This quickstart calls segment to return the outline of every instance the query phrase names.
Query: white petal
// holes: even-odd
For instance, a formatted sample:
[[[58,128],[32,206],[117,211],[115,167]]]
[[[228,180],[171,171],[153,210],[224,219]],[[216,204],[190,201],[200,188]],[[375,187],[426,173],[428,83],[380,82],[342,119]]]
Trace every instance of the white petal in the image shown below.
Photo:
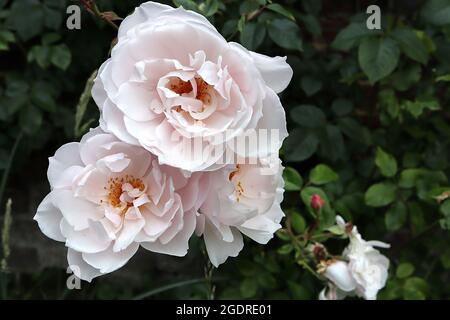
[[[82,258],[82,254],[74,250],[69,248],[68,250],[67,257],[69,266],[76,276],[81,279],[86,281],[91,282],[93,278],[94,278],[99,276],[103,274],[97,269],[86,263]]]
[[[112,245],[106,250],[98,253],[83,253],[82,256],[85,261],[89,264],[95,268],[100,269],[100,273],[107,273],[112,272],[120,268],[127,263],[130,258],[136,253],[139,247],[138,243],[133,243],[125,249],[119,252],[113,252]]]
[[[254,52],[250,52],[250,56],[251,55],[267,86],[268,86],[277,93],[279,93],[285,89],[289,84],[292,78],[293,74],[293,70],[286,61],[286,57],[271,57]]]
[[[238,228],[241,232],[260,244],[266,244],[269,240],[273,238],[273,234],[279,229],[281,228],[281,225],[277,222],[278,218],[273,220],[268,218],[272,213],[267,214],[269,215],[260,215],[250,219],[240,226]],[[277,212],[276,215],[281,217],[284,216],[283,212],[278,204],[276,204],[270,209]]]
[[[70,167],[75,166],[81,166],[83,163],[80,158],[79,143],[75,142],[71,142],[63,145],[56,151],[54,156],[49,158],[49,167],[47,173],[48,179],[52,187],[59,182],[60,184],[64,181],[67,181],[67,179],[61,179],[62,174],[63,176],[63,171]]]
[[[136,236],[141,230],[145,223],[145,220],[141,218],[142,219],[129,220],[125,218],[124,223],[119,235],[114,244],[113,251],[118,252],[125,249],[135,240]]]
[[[181,257],[186,255],[189,246],[188,245],[189,240],[195,229],[196,221],[195,213],[191,212],[184,214],[184,220],[183,229],[169,242],[162,245],[160,241],[152,242],[142,242],[141,245],[144,248],[150,251],[160,253]]]
[[[52,196],[49,193],[42,201],[38,207],[36,215],[34,216],[34,220],[38,223],[40,230],[48,237],[54,240],[59,241],[65,241],[65,237],[61,234],[60,223],[61,223],[62,215],[59,209],[55,207],[51,201]]]
[[[99,210],[98,206],[90,202],[83,199],[73,197],[72,191],[66,190],[59,190],[56,192],[52,192],[52,201],[60,210],[62,214],[69,224],[73,226],[76,231],[81,230],[89,227],[89,219],[96,221],[102,218],[102,214]]]
[[[101,223],[90,220],[89,223],[89,228],[79,231],[75,231],[73,227],[64,220],[61,223],[61,231],[63,235],[67,238],[66,242],[66,246],[80,252],[94,253],[102,251],[108,248],[111,242],[106,231]]]
[[[343,261],[336,261],[327,267],[324,275],[331,281],[340,289],[347,292],[355,290],[356,283],[351,274],[347,263]]]
[[[205,223],[205,227],[203,235],[208,255],[212,264],[216,267],[225,262],[229,256],[236,257],[242,249],[244,244],[241,233],[235,228],[231,228],[231,230],[233,237],[232,241],[228,242],[224,240],[222,235],[217,228],[206,219]]]
[[[103,109],[101,113],[101,119],[104,119],[101,122],[103,130],[110,132],[117,136],[121,140],[131,144],[138,145],[137,139],[130,135],[125,127],[124,118],[124,114],[108,99],[105,103]]]
[[[117,172],[121,172],[126,169],[129,165],[131,161],[124,153],[116,153],[118,154],[113,154],[105,157],[97,161],[97,167],[102,168],[107,168],[110,170],[109,171],[117,173]]]

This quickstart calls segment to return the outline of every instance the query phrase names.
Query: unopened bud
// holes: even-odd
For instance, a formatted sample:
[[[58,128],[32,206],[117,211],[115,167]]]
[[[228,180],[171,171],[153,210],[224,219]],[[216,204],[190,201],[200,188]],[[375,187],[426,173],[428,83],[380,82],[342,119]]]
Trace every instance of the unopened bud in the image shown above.
[[[314,194],[311,199],[311,206],[315,211],[319,211],[324,206],[325,202],[318,194]]]

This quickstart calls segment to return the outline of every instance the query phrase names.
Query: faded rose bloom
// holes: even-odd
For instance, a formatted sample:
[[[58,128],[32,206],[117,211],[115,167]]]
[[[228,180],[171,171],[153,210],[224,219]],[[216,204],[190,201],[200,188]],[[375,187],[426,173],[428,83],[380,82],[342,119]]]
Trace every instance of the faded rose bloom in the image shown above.
[[[377,292],[385,286],[388,276],[389,260],[377,250],[373,247],[389,248],[391,245],[378,241],[365,241],[357,230],[357,227],[345,222],[341,216],[336,216],[337,225],[348,235],[350,242],[343,252],[342,257],[347,261],[335,261],[325,265],[322,271],[326,277],[336,285],[341,291],[351,293],[368,300],[376,300]]]
[[[100,127],[128,143],[142,146],[157,156],[160,163],[191,171],[212,170],[225,165],[218,163],[226,151],[240,156],[263,157],[278,151],[287,135],[285,113],[276,93],[283,91],[289,83],[292,76],[292,70],[283,57],[271,57],[248,51],[237,43],[227,42],[205,17],[191,11],[147,1],[137,8],[134,13],[124,19],[119,28],[118,42],[111,52],[111,57],[100,68],[91,94],[101,111]],[[258,131],[262,129],[275,130],[278,134],[264,142],[261,138],[258,144],[250,144],[250,151],[231,146],[237,139],[248,136],[253,129]]]
[[[280,205],[283,198],[284,184],[282,177],[283,168],[279,159],[276,159],[276,163],[267,162],[258,164],[249,164],[231,165],[214,172],[206,173],[210,178],[210,189],[206,199],[200,208],[197,223],[196,233],[199,235],[203,234],[207,252],[212,263],[216,267],[225,262],[229,256],[236,257],[243,247],[242,233],[260,244],[265,244],[272,238],[274,233],[281,227],[279,223],[284,215]],[[263,170],[275,165],[276,170],[272,172]]]
[[[389,248],[389,245],[379,241],[365,241],[357,231],[354,234],[350,235],[350,243],[342,255],[349,260],[349,269],[356,283],[355,291],[357,295],[365,299],[370,300],[376,299],[378,291],[385,286],[388,276],[389,260],[377,250],[373,247]],[[357,230],[355,226],[353,230]]]
[[[94,129],[84,136],[80,143],[68,143],[59,148],[53,157],[49,158],[48,178],[51,186],[51,191],[40,204],[34,217],[43,233],[51,239],[64,242],[68,248],[68,263],[79,278],[90,281],[95,277],[119,269],[135,254],[139,246],[151,251],[184,257],[188,248],[188,240],[195,230],[197,208],[202,201],[203,190],[208,187],[203,182],[201,174],[188,175],[178,169],[159,165],[157,159],[144,149],[121,142],[117,138],[98,129]]]
[[[336,286],[341,290],[345,292],[350,292],[355,289],[356,283],[349,269],[347,262],[339,260],[330,260],[322,263],[324,264],[323,275],[328,279]]]

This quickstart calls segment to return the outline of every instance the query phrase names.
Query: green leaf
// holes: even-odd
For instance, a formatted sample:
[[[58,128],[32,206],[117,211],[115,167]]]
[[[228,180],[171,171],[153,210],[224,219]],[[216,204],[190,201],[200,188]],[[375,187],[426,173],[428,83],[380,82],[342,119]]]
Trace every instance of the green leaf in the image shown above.
[[[445,216],[449,216],[450,218],[450,200],[448,199],[447,199],[440,205],[439,209],[440,213],[444,215]]]
[[[397,188],[394,184],[387,182],[379,183],[373,185],[366,191],[365,196],[365,201],[366,205],[373,207],[383,207],[388,205],[393,202],[396,198],[396,194]]]
[[[266,34],[266,29],[263,24],[250,22],[245,25],[240,35],[240,41],[243,46],[250,50],[255,50],[261,45],[265,38]]]
[[[429,58],[429,54],[427,49],[425,45],[417,35],[412,29],[402,28],[397,28],[390,34],[392,38],[396,40],[405,55],[414,60],[420,63],[425,64],[427,63]]]
[[[288,137],[284,145],[286,152],[286,157],[288,161],[303,161],[311,157],[317,150],[319,144],[319,140],[314,133],[306,133],[301,130],[295,129]]]
[[[332,111],[338,116],[343,116],[349,114],[353,109],[353,102],[350,100],[338,98],[339,99],[334,100],[331,107]]]
[[[338,126],[347,137],[361,144],[366,147],[372,144],[372,138],[369,130],[354,119],[349,117],[338,119]]]
[[[51,89],[47,83],[39,82],[38,82],[33,85],[31,93],[31,99],[32,103],[45,111],[50,112],[54,112],[56,109],[56,105],[53,97],[51,94]]]
[[[399,186],[402,188],[412,188],[416,186],[416,182],[421,178],[427,173],[427,170],[422,168],[410,168],[402,171],[400,175]]]
[[[418,277],[412,277],[407,279],[406,280],[403,288],[404,290],[404,295],[405,299],[420,300],[425,298],[428,291],[428,286],[427,282],[423,279]]]
[[[246,22],[246,20],[245,15],[242,15],[238,22],[237,27],[238,31],[242,33],[244,29]]]
[[[53,30],[58,30],[61,28],[62,20],[62,16],[61,11],[52,9],[45,6],[44,7],[44,17],[45,15],[44,22],[46,27]]]
[[[69,49],[66,44],[59,44],[61,45],[54,46],[52,47],[50,56],[50,60],[52,64],[59,68],[63,70],[67,69],[71,62],[71,53]]]
[[[442,81],[446,82],[450,82],[450,74],[445,74],[447,75],[443,75],[436,78],[436,82]]]
[[[372,84],[392,73],[397,66],[399,59],[400,51],[396,42],[389,38],[378,38],[373,37],[362,40],[359,47],[358,56],[359,63],[362,69],[367,76]]]
[[[450,24],[450,0],[428,0],[424,6],[421,11],[421,15],[424,20],[428,23],[438,26],[442,26]]]
[[[333,162],[340,160],[344,160],[346,157],[346,148],[344,142],[343,136],[341,130],[336,125],[327,124],[325,134],[320,136],[321,140],[320,141],[320,148],[321,154],[325,155]]]
[[[410,100],[405,101],[401,104],[401,108],[409,112],[413,117],[417,118],[422,115],[425,110],[427,109],[433,111],[439,110],[440,109],[440,105],[438,100],[434,99],[430,99],[424,100],[418,99],[414,101],[408,101]]]
[[[260,3],[259,5],[258,1],[252,0],[245,0],[244,2],[243,0],[239,8],[239,13],[242,15],[248,14],[257,10],[260,8]]]
[[[286,255],[292,252],[294,248],[293,247],[291,243],[287,243],[289,244],[286,244],[280,247],[277,251],[280,255]]]
[[[275,278],[274,277],[274,276],[267,272],[262,272],[264,273],[259,273],[257,276],[257,281],[260,286],[267,289],[272,289],[276,287],[277,283]]]
[[[11,6],[10,13],[6,21],[6,25],[16,31],[19,36],[22,40],[26,41],[40,34],[44,27],[45,16],[44,11],[44,6],[37,0],[23,0],[19,1],[14,1]]]
[[[404,288],[403,293],[404,299],[407,300],[425,300],[426,298],[426,296],[420,291],[413,288],[407,287],[408,288]]]
[[[36,133],[40,128],[42,123],[42,114],[39,109],[33,106],[34,105],[29,105],[21,111],[19,119],[19,123],[22,131],[26,134],[28,135],[32,135]]]
[[[321,90],[322,86],[322,82],[319,80],[315,78],[308,76],[304,76],[301,80],[301,87],[306,94],[307,96],[311,96],[315,94]]]
[[[447,248],[447,251],[442,255],[440,259],[442,264],[445,269],[450,269],[450,252]]]
[[[50,52],[50,48],[46,46],[42,46],[38,45],[39,46],[33,46],[31,50],[28,54],[27,59],[30,62],[34,60],[36,60],[36,61],[41,68],[46,69],[49,65]]]
[[[97,75],[97,70],[95,70],[90,76],[86,82],[83,92],[80,96],[76,110],[75,118],[74,133],[75,137],[79,137],[84,133],[84,129],[82,125],[82,121],[85,113],[87,109],[87,106],[91,98],[91,93],[94,82],[94,80]]]
[[[328,166],[323,164],[320,164],[313,168],[310,174],[310,179],[312,184],[319,185],[325,184],[336,181],[339,179],[339,175]]]
[[[322,127],[326,125],[326,119],[325,115],[322,110],[314,106],[310,105],[301,105],[292,109],[290,113],[292,119],[297,123],[305,127],[309,128],[313,128]]]
[[[247,278],[243,280],[240,286],[240,292],[243,298],[247,298],[246,299],[254,297],[256,295],[258,287],[257,280],[253,277],[251,278]]]
[[[199,7],[200,10],[204,16],[209,17],[214,16],[212,15],[216,14],[219,9],[220,3],[218,0],[206,0],[206,1],[202,3]]]
[[[270,38],[279,46],[286,49],[297,50],[302,51],[302,41],[300,35],[299,28],[296,23],[292,21],[284,19],[276,19],[268,23],[268,29]]]
[[[401,263],[397,268],[396,272],[396,276],[401,279],[407,278],[413,274],[415,269],[413,265],[411,263],[405,262],[406,263]]]
[[[290,167],[286,167],[283,172],[283,177],[285,185],[285,187],[284,185],[286,191],[299,191],[301,188],[303,184],[303,180],[301,176],[295,169]]]
[[[365,23],[356,22],[350,24],[339,32],[334,40],[331,44],[333,48],[340,50],[347,51],[359,44],[361,40],[368,36],[377,34],[381,33],[377,30],[372,30],[368,29]]]
[[[0,45],[2,48],[2,50],[7,50],[9,47],[9,43],[11,43],[15,42],[15,37],[13,33],[7,30],[0,30]]]
[[[295,18],[292,13],[281,5],[276,3],[272,3],[266,6],[266,8],[270,10],[280,14],[290,19],[291,20],[295,21]]]
[[[294,211],[291,215],[291,225],[297,234],[301,234],[305,231],[306,227],[306,223],[304,219],[299,213],[295,212]]]
[[[319,20],[316,16],[309,14],[306,15],[300,15],[302,21],[305,27],[312,35],[316,36],[320,36],[322,33],[322,28]]]
[[[303,286],[294,281],[288,281],[288,287],[291,295],[293,299],[298,300],[307,300],[312,298],[311,292]]]
[[[375,163],[379,169],[382,175],[386,177],[394,177],[397,171],[397,162],[395,158],[391,155],[386,152],[381,148],[377,147],[375,162]]]
[[[400,201],[398,201],[392,206],[390,208],[387,212],[385,216],[385,223],[387,230],[391,231],[395,231],[398,230],[405,224],[407,216],[407,209],[404,203]]]
[[[178,7],[182,6],[184,9],[198,12],[200,11],[197,4],[194,0],[175,0],[173,1],[176,7]]]
[[[44,46],[52,45],[53,44],[61,40],[61,35],[57,33],[48,33],[43,36],[41,41]]]

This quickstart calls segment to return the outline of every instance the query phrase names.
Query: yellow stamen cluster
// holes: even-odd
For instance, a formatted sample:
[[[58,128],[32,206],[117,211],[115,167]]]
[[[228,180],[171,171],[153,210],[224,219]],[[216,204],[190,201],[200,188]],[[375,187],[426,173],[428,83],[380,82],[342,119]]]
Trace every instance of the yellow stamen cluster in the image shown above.
[[[210,85],[200,78],[196,76],[195,80],[197,85],[197,90],[196,99],[197,99],[203,102],[203,104],[211,104],[211,96],[209,90]],[[170,85],[170,90],[180,95],[192,92],[193,88],[190,81],[184,81],[179,78],[175,79]],[[181,112],[184,110],[180,107],[182,106],[178,106],[173,109],[177,112]],[[202,110],[204,112],[204,105]]]
[[[122,187],[126,183],[130,184],[133,188],[138,189],[142,192],[145,188],[145,186],[142,181],[142,180],[135,178],[129,175],[125,175],[124,177],[119,177],[109,178],[108,183],[105,189],[108,190],[108,194],[107,198],[110,205],[114,207],[121,207],[122,205],[120,198],[123,192]],[[128,209],[132,206],[132,203],[127,202],[125,207],[122,211],[122,213],[126,213]]]

